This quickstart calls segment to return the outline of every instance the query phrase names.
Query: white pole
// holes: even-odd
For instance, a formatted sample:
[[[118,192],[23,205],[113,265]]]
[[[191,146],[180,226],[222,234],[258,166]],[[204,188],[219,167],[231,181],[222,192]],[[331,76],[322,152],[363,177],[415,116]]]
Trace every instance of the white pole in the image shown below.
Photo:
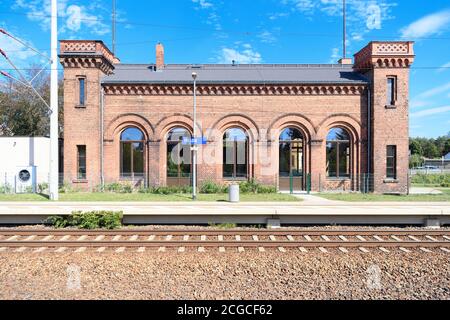
[[[50,179],[49,183],[50,187],[50,199],[56,201],[59,199],[58,188],[59,163],[58,154],[59,153],[58,140],[59,133],[58,126],[58,69],[57,36],[57,0],[52,0],[51,27],[51,101],[50,105],[51,109],[50,122]]]
[[[198,146],[196,142],[193,146],[192,151],[193,149],[193,156],[192,154],[193,159],[192,163],[193,167],[193,183],[192,181],[193,187],[193,201],[197,200],[196,179],[197,179],[196,175],[197,175],[196,169],[197,151]],[[193,117],[193,138],[195,139],[197,138],[196,133],[196,103],[197,105],[196,96],[196,82],[197,74],[193,72],[192,77],[193,75],[194,85],[194,91],[193,98],[194,96]]]

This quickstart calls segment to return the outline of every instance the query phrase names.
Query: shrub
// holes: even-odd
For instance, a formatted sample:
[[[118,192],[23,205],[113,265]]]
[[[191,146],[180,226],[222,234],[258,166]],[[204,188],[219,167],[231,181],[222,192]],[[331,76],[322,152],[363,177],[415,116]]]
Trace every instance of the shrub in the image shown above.
[[[105,184],[105,185],[102,189],[100,185],[100,188],[96,188],[100,190],[100,192],[122,193],[133,193],[133,187],[131,184],[127,183],[112,183],[110,184]]]
[[[450,174],[417,174],[412,176],[411,181],[414,184],[427,184],[437,186],[442,186],[442,184],[450,184]]]
[[[105,184],[104,189],[105,192],[113,192],[120,193],[121,189],[122,189],[122,185],[119,183],[112,183],[108,184]]]
[[[200,193],[205,194],[211,194],[224,193],[225,191],[225,187],[212,181],[207,181],[203,183],[200,188]]]
[[[233,223],[220,223],[222,224],[209,223],[209,226],[212,227],[222,229],[232,229],[237,227],[237,224]]]
[[[40,183],[42,184],[38,184],[37,191],[38,193],[42,194],[48,191],[49,189],[49,184],[47,183]]]
[[[277,188],[274,186],[268,186],[262,185],[258,187],[257,192],[257,193],[262,194],[270,194],[277,193]]]
[[[122,226],[123,212],[103,211],[93,211],[84,213],[80,211],[75,211],[77,212],[72,212],[72,214],[68,216],[53,216],[47,219],[45,222],[57,228],[76,227],[82,229],[114,229],[118,228]]]
[[[244,182],[240,183],[240,189],[242,193],[255,193],[255,195],[258,191],[258,187],[259,189],[260,185],[255,179],[251,179],[251,180]]]
[[[255,180],[256,179],[252,179],[247,182],[244,182],[240,183],[240,192],[243,194],[250,193],[259,194],[257,193],[263,194],[274,193],[278,192],[275,186],[266,185],[262,185]]]
[[[11,193],[12,191],[12,187],[8,184],[4,184],[6,185],[1,185],[0,188],[0,193]]]
[[[129,184],[123,184],[119,192],[122,193],[133,193],[133,187]]]
[[[60,186],[59,191],[61,193],[72,193],[77,192],[80,190],[75,188],[71,185],[71,184],[67,182],[63,182],[63,184],[64,185]]]

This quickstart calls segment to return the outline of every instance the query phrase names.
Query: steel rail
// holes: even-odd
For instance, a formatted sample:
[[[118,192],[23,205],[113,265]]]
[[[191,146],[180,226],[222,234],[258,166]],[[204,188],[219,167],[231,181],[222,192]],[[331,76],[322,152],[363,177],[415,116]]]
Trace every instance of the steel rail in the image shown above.
[[[0,247],[8,247],[12,248],[25,247],[88,247],[92,248],[103,247],[192,247],[284,247],[331,247],[335,248],[342,247],[407,247],[411,248],[428,247],[450,247],[450,241],[357,241],[269,241],[265,240],[261,241],[232,241],[228,240],[224,241],[201,241],[197,240],[191,241],[170,241],[166,240],[148,241],[85,241],[60,241],[56,240],[52,241],[38,241],[0,241]]]

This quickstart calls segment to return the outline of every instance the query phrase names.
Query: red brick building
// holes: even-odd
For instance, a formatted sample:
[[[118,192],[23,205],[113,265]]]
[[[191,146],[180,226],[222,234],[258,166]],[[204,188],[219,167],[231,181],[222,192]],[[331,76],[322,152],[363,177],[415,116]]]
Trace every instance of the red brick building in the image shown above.
[[[64,72],[64,173],[67,182],[84,187],[119,181],[150,185],[178,185],[189,184],[192,170],[189,141],[193,131],[193,72],[197,73],[197,135],[208,142],[198,150],[198,183],[213,181],[221,183],[254,179],[264,184],[275,185],[280,189],[305,189],[310,182],[312,190],[363,190],[369,185],[372,191],[380,193],[406,193],[408,162],[408,110],[409,68],[414,61],[413,42],[371,42],[354,56],[354,65],[351,59],[343,59],[337,64],[313,64],[281,65],[277,64],[243,65],[232,62],[228,65],[193,65],[181,64],[165,65],[163,45],[157,45],[156,64],[122,64],[101,41],[69,41],[61,41],[60,57]]]

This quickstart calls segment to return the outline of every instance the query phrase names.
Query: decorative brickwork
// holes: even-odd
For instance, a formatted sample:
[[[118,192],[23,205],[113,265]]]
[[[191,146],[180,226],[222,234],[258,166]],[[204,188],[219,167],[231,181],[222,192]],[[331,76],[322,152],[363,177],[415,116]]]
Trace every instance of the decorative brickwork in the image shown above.
[[[257,85],[199,85],[197,93],[200,95],[214,95],[218,96],[229,95],[233,96],[238,95],[361,95],[364,90],[364,85],[354,86],[328,86],[324,85],[306,86],[267,85],[263,86]],[[193,90],[192,85],[146,85],[129,84],[125,85],[109,85],[105,86],[105,93],[108,95],[186,95],[192,96]]]
[[[415,56],[413,48],[413,42],[371,42],[364,48],[355,55],[355,65],[354,67],[364,73],[374,68],[406,68],[413,64]]]

